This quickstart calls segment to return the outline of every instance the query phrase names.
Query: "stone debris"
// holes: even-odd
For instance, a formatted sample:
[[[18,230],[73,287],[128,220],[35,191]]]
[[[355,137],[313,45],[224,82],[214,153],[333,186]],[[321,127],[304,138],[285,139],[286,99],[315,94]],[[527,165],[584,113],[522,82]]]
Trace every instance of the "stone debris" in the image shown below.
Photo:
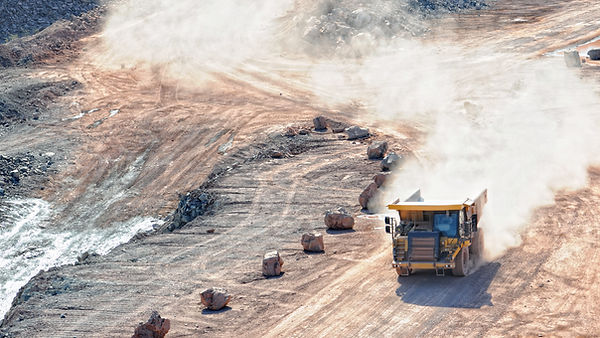
[[[373,177],[373,179],[376,184],[378,188],[382,186],[385,182],[387,178],[390,175],[387,173],[379,173]]]
[[[367,150],[367,155],[369,159],[382,159],[385,155],[388,149],[388,143],[384,141],[376,141],[378,142],[374,142],[370,145],[369,146]]]
[[[201,301],[204,306],[208,309],[213,310],[219,310],[223,308],[228,304],[231,299],[231,295],[225,289],[213,287],[205,290],[201,293]]]
[[[587,52],[587,54],[591,60],[600,60],[600,49],[592,49]]]
[[[390,152],[381,162],[381,167],[382,171],[391,171],[400,164],[402,163],[403,157],[393,152]]]
[[[564,59],[567,66],[575,68],[580,67],[582,66],[581,61],[580,55],[578,51],[574,50],[575,51],[570,51],[564,52]]]
[[[348,140],[353,140],[367,137],[370,135],[369,130],[369,129],[356,126],[352,126],[345,129],[345,133],[347,134],[348,138]]]
[[[324,251],[324,246],[323,235],[317,232],[313,232],[311,233],[306,233],[302,235],[301,243],[305,251],[314,252],[320,252]]]
[[[298,132],[295,128],[291,127],[287,127],[285,132],[284,135],[290,137],[292,137],[298,135]]]
[[[377,183],[373,182],[367,186],[367,188],[360,194],[359,198],[359,202],[360,204],[363,209],[368,209],[368,204],[369,202],[373,197],[377,191],[378,187]]]
[[[265,253],[263,257],[262,270],[263,275],[267,277],[273,276],[277,276],[281,275],[281,269],[284,262],[280,255],[278,251],[271,251],[266,253]]]
[[[326,130],[328,126],[327,119],[323,116],[318,116],[313,119],[314,129],[318,131],[322,131]]]
[[[345,209],[340,207],[335,211],[327,210],[325,214],[324,221],[326,225],[329,229],[335,230],[352,229],[354,225],[354,220],[352,216]]]
[[[149,319],[146,323],[140,323],[138,327],[135,330],[132,338],[163,338],[168,332],[170,328],[170,320],[168,319],[161,318],[157,311],[153,311]]]

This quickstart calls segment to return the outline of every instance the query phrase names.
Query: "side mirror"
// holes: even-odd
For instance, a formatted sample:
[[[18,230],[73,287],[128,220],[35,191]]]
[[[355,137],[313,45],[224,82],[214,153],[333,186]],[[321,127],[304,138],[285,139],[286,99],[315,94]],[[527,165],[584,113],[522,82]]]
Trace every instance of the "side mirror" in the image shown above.
[[[391,233],[391,229],[390,225],[386,225],[385,228],[385,232],[387,233]]]
[[[391,219],[391,217],[387,216],[385,216],[384,220],[385,224],[392,224]]]

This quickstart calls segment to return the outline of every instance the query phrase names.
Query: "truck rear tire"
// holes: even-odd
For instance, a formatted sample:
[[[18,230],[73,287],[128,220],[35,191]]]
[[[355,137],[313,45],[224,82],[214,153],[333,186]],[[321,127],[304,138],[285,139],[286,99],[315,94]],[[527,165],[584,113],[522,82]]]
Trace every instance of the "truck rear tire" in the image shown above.
[[[396,270],[397,274],[402,277],[409,275],[410,275],[411,271],[410,269],[402,267],[397,267]]]
[[[470,252],[474,259],[475,258],[479,258],[483,254],[484,248],[484,236],[483,229],[478,229],[475,233],[472,239],[472,243],[470,247]]]
[[[454,276],[465,276],[468,274],[470,261],[469,260],[469,252],[468,248],[463,247],[459,253],[458,254],[455,260],[455,268],[451,269]]]

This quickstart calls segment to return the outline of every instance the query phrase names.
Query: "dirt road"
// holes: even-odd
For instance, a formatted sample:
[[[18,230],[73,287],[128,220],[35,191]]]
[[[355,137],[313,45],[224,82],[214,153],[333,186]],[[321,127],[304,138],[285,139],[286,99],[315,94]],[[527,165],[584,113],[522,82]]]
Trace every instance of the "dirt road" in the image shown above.
[[[280,67],[285,70],[266,78],[260,70],[219,74],[218,80],[210,87],[193,89],[178,86],[156,72],[96,69],[85,57],[69,63],[32,70],[31,77],[60,78],[67,76],[81,82],[86,92],[71,97],[71,111],[57,112],[52,119],[25,129],[19,136],[28,142],[17,142],[15,137],[0,141],[0,151],[55,142],[71,149],[66,167],[38,195],[59,207],[55,224],[66,222],[75,226],[101,226],[140,215],[164,216],[176,209],[178,195],[202,185],[214,168],[231,168],[205,188],[218,198],[214,209],[174,232],[142,237],[115,249],[105,257],[93,257],[84,264],[64,266],[39,274],[27,284],[2,324],[2,334],[7,336],[99,337],[131,335],[136,323],[146,320],[152,310],[171,320],[170,336],[500,336],[500,335],[594,335],[598,332],[600,257],[594,245],[599,239],[600,171],[591,168],[589,187],[574,193],[558,193],[555,206],[540,209],[523,235],[523,243],[467,277],[441,277],[422,271],[408,278],[398,278],[391,266],[390,239],[383,233],[381,220],[359,212],[357,196],[379,169],[377,162],[365,160],[366,143],[343,140],[333,133],[281,136],[287,125],[310,126],[310,120],[325,109],[313,100],[310,88],[283,81],[286,71],[282,65],[269,65],[272,70]],[[462,38],[462,44],[491,44],[535,56],[596,36],[600,6],[585,1],[495,1],[493,7],[453,17],[450,30],[435,30],[426,39],[454,39],[469,30],[470,36]],[[322,214],[326,209],[344,205],[358,216],[355,231],[325,233],[326,253],[311,255],[299,250],[302,232],[314,229],[324,232]],[[203,311],[198,295],[206,287],[226,287],[234,296],[231,307],[219,312]],[[394,149],[406,153],[417,151],[421,139],[414,126],[386,126],[404,136],[378,134],[375,138],[388,139]],[[265,250],[278,249],[283,253],[285,275],[267,280],[260,275],[260,257]],[[354,109],[328,113],[331,117],[349,122],[360,120]],[[283,149],[284,158],[257,155]],[[584,74],[595,74],[592,68],[584,68]]]

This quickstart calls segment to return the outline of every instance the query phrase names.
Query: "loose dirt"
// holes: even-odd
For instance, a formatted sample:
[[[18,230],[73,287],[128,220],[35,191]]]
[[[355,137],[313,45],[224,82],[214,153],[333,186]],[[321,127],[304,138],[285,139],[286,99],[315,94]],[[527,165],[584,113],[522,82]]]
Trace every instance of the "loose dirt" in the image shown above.
[[[44,81],[77,81],[83,88],[58,99],[66,108],[6,131],[0,143],[0,153],[62,148],[59,170],[36,195],[60,207],[54,221],[98,227],[140,215],[166,216],[175,210],[181,194],[199,187],[217,197],[214,206],[205,214],[175,230],[139,237],[103,256],[39,273],[22,289],[1,325],[1,336],[124,336],[132,334],[136,323],[147,319],[153,309],[171,320],[171,336],[288,336],[539,335],[591,335],[599,331],[597,303],[600,299],[598,284],[600,258],[595,248],[600,197],[600,171],[591,168],[589,186],[581,191],[557,193],[555,206],[539,209],[523,236],[523,244],[464,278],[419,272],[408,278],[398,278],[391,266],[391,245],[378,218],[360,212],[358,196],[379,170],[379,162],[366,159],[367,142],[343,140],[331,132],[284,137],[286,126],[306,127],[326,110],[312,100],[311,90],[248,69],[243,75],[219,74],[212,85],[198,90],[180,86],[157,72],[128,69],[109,71],[97,69],[84,55],[77,59],[13,71]],[[600,7],[584,1],[523,1],[497,1],[489,9],[453,16],[451,29],[443,30],[445,19],[427,39],[446,40],[462,34],[465,45],[489,43],[528,55],[540,55],[598,35],[596,30]],[[403,137],[378,132],[370,140],[387,140],[395,152],[407,155],[417,150],[423,138],[415,125],[388,125]],[[356,216],[354,231],[326,232],[322,213],[342,205]],[[226,288],[233,297],[227,308],[216,312],[206,311],[200,304],[200,291],[212,286]],[[282,277],[265,279],[259,272],[264,251],[278,249],[285,261]],[[307,254],[299,244],[302,234],[313,229],[325,233],[325,253]],[[362,123],[352,108],[341,112],[327,112],[327,116],[348,123]],[[595,68],[587,64],[581,72],[595,77]],[[273,150],[282,151],[282,159],[265,156]],[[93,44],[98,36],[91,35],[79,42]],[[297,151],[283,152],[289,144],[298,145]],[[0,76],[14,76],[11,69]]]

